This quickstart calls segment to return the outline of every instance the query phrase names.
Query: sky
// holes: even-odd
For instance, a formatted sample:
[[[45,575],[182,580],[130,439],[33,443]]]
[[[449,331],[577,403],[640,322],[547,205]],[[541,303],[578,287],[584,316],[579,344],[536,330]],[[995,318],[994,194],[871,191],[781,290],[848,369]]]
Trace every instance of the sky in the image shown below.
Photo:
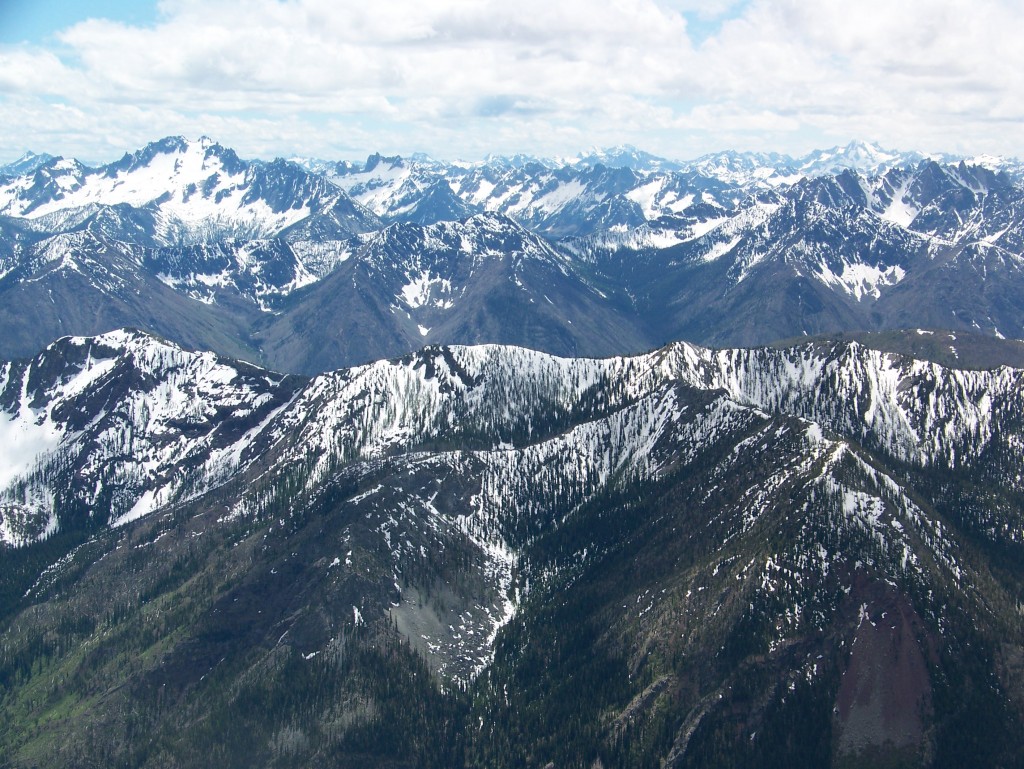
[[[0,164],[30,150],[103,163],[167,135],[208,136],[249,158],[302,157],[360,160],[372,152],[407,155],[417,151],[450,161],[521,152],[546,157],[568,157],[588,148],[628,144],[680,161],[725,148],[798,154],[859,139],[902,150],[1024,156],[1024,4],[1018,0],[525,0],[177,0],[0,0]]]

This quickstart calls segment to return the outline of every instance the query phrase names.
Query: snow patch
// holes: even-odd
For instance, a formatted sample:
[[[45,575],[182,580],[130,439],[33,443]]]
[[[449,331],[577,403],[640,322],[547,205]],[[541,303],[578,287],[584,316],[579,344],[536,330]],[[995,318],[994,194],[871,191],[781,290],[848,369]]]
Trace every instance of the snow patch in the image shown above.
[[[865,297],[880,298],[882,289],[894,286],[904,279],[906,273],[904,269],[897,265],[885,267],[870,265],[862,262],[854,263],[844,262],[842,272],[837,275],[825,262],[819,264],[818,278],[828,285],[838,287],[861,302]]]

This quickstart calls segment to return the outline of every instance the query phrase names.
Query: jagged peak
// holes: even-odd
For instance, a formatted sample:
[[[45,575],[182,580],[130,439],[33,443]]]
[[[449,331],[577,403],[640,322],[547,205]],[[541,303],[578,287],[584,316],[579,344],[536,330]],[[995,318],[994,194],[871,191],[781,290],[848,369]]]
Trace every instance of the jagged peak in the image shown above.
[[[17,176],[32,173],[40,168],[64,159],[47,153],[36,153],[28,149],[16,160],[0,167],[0,173],[6,175]]]
[[[430,224],[421,224],[413,222],[394,222],[378,232],[368,234],[368,242],[386,242],[395,238],[411,234],[422,234],[426,237],[438,237],[443,239],[455,235],[471,235],[475,233],[498,232],[514,233],[522,237],[542,242],[542,239],[507,215],[499,212],[486,211],[477,213],[456,221],[443,221]]]
[[[198,155],[205,159],[217,158],[229,173],[238,173],[247,167],[234,150],[226,147],[203,135],[195,140],[178,135],[168,137],[152,142],[133,152],[126,153],[120,160],[105,167],[107,175],[114,176],[122,172],[131,172],[151,165],[156,158],[167,155],[177,155],[181,156]]]
[[[849,142],[843,149],[844,154],[853,157],[858,157],[873,158],[881,156],[890,157],[894,157],[899,154],[898,151],[885,149],[876,141],[870,141],[855,139]]]
[[[640,149],[630,144],[621,144],[616,146],[603,148],[593,147],[578,154],[572,165],[587,167],[602,165],[609,168],[628,168],[635,171],[672,170],[679,168],[679,164],[675,162]]]
[[[469,168],[479,166],[503,169],[516,169],[521,170],[535,167],[547,170],[566,165],[566,161],[542,158],[525,153],[516,153],[509,155],[489,153],[481,162],[468,164]]]
[[[404,167],[404,163],[403,158],[399,155],[389,156],[385,156],[377,152],[368,156],[363,168],[363,172],[368,173],[376,169],[383,164],[391,168]]]

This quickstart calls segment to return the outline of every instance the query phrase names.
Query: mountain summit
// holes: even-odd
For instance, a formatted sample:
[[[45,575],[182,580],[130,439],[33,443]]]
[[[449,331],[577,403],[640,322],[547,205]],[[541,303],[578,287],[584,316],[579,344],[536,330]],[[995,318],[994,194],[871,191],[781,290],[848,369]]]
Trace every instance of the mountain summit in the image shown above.
[[[90,212],[97,207],[128,206],[152,217],[151,241],[162,245],[185,244],[227,237],[263,237],[276,234],[309,217],[326,213],[344,201],[344,194],[320,178],[289,162],[251,163],[240,160],[234,152],[205,137],[193,142],[180,137],[168,137],[124,156],[120,161],[91,169],[75,162],[54,159],[37,167],[34,171],[0,185],[0,214],[38,221],[44,225],[58,217],[81,216],[76,212]],[[352,207],[348,232],[361,232],[373,226],[373,217]]]

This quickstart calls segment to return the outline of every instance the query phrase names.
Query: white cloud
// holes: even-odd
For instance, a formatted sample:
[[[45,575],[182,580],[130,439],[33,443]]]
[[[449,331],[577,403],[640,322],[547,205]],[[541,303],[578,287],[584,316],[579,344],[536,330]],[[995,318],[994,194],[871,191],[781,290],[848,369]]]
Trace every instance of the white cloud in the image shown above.
[[[370,89],[407,96],[423,93],[501,92],[506,89],[527,94],[539,88],[548,93],[573,91],[618,64],[630,65],[652,47],[668,51],[686,45],[685,23],[644,0],[629,0],[607,5],[572,2],[554,3],[531,0],[515,5],[473,2],[430,3],[388,0],[355,10],[315,0],[283,4],[266,0],[227,3],[222,1],[173,3],[174,15],[155,29],[135,30],[112,22],[90,21],[73,27],[61,35],[95,79],[133,92],[150,93],[157,85],[179,91],[235,88],[255,94],[282,92],[302,94],[342,94],[351,89]],[[539,81],[534,78],[543,71],[549,76]]]
[[[11,93],[31,93],[39,95],[64,95],[77,92],[86,84],[82,74],[66,67],[58,57],[51,52],[20,47],[0,48],[0,94]]]
[[[356,8],[330,0],[164,0],[158,24],[143,28],[94,19],[64,30],[53,50],[0,47],[0,153],[13,156],[27,145],[97,156],[119,138],[139,137],[124,148],[171,132],[206,133],[249,154],[417,151],[469,157],[493,150],[572,153],[582,145],[629,142],[681,157],[722,147],[725,139],[735,146],[800,151],[821,140],[876,139],[891,145],[1019,154],[1024,106],[1024,56],[1012,36],[1024,26],[1024,9],[1004,0],[904,0],[900,3],[778,0],[601,0],[525,0],[516,4],[486,0],[382,0]],[[61,136],[62,145],[41,147],[38,140]]]

